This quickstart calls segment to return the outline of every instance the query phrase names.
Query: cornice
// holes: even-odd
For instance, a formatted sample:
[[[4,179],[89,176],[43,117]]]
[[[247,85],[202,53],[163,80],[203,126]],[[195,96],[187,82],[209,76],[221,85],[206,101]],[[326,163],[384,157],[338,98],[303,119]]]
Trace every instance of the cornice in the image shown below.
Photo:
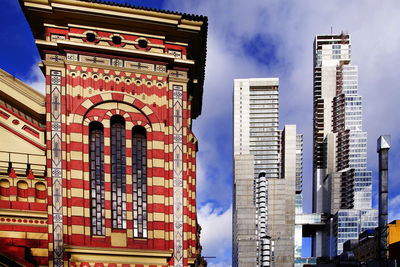
[[[130,73],[135,73],[140,74],[157,76],[162,77],[167,77],[169,73],[164,72],[148,71],[122,67],[112,66],[102,65],[91,63],[87,63],[75,61],[70,61],[64,60],[65,64],[68,65],[78,66],[94,68],[118,71]],[[53,62],[52,62],[48,64],[55,63]],[[45,62],[50,62],[48,61],[47,61]]]
[[[5,71],[1,69],[0,70],[0,81],[6,84],[13,89],[19,93],[33,101],[39,105],[45,107],[45,96],[41,94],[41,93],[29,86],[10,74]]]
[[[172,62],[183,65],[188,65],[190,66],[195,64],[194,60],[184,59],[180,59],[176,58],[172,55],[168,54],[154,53],[145,51],[135,50],[129,50],[125,48],[113,47],[109,47],[90,44],[83,43],[79,43],[67,40],[57,40],[56,42],[52,41],[40,40],[36,40],[36,45],[51,48],[61,48],[84,49],[101,51],[104,53],[108,53],[112,52],[120,54],[123,54],[135,57],[140,57],[140,56],[149,58],[157,60],[164,59],[164,60]]]
[[[143,19],[153,20],[157,18],[161,20],[165,23],[171,22],[175,24],[178,23],[194,26],[201,26],[207,18],[203,16],[194,15],[183,13],[161,10],[152,9],[130,5],[122,5],[115,3],[98,1],[88,0],[81,1],[73,0],[20,0],[26,7],[34,7],[49,10],[56,8],[70,9],[74,11],[78,9],[86,9],[86,11],[99,12],[102,14],[108,15],[113,13],[116,14],[128,16],[132,16]]]
[[[75,24],[68,24],[68,26],[74,28],[78,28],[92,30],[96,30],[114,33],[124,34],[135,35],[152,38],[161,39],[165,40],[165,36],[148,34],[141,33],[135,32],[118,30],[107,28],[90,26]],[[51,27],[59,27],[55,25],[51,25]],[[64,27],[64,29],[69,29],[68,27]]]
[[[16,216],[21,217],[36,218],[48,219],[48,215],[46,212],[30,211],[21,211],[9,209],[0,209],[0,215],[7,216]]]
[[[67,252],[83,253],[104,254],[125,255],[129,255],[152,256],[157,255],[163,257],[168,257],[172,255],[173,251],[174,250],[159,250],[137,249],[115,248],[104,248],[81,246],[70,246],[66,245],[65,248]]]

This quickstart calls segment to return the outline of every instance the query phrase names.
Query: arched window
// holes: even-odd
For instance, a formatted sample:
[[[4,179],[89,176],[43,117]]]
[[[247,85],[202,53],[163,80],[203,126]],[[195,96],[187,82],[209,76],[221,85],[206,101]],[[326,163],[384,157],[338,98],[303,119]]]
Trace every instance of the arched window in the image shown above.
[[[111,173],[112,207],[112,228],[117,229],[126,229],[126,158],[126,154],[125,125],[125,121],[123,117],[118,115],[114,115],[111,119],[110,135],[111,149]]]
[[[24,181],[19,181],[17,184],[17,201],[22,201],[26,202],[28,197],[28,184]]]
[[[91,198],[91,226],[92,234],[97,235],[105,235],[105,203],[104,180],[104,129],[102,124],[98,122],[91,122],[89,125],[89,137],[90,169],[90,176]]]
[[[140,126],[135,126],[132,131],[132,173],[133,193],[132,191],[133,199],[133,217],[134,237],[138,237],[147,238],[147,153],[146,132],[144,128]]]
[[[46,201],[46,188],[45,184],[41,182],[37,182],[35,185],[35,201],[39,203],[45,203]]]
[[[3,179],[1,180],[0,181],[0,200],[9,200],[10,190],[10,183],[7,179]]]

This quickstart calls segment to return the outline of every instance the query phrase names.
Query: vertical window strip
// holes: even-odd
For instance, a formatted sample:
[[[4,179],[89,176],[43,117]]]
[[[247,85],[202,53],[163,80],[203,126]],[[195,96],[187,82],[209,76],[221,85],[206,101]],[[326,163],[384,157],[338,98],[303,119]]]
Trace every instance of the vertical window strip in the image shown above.
[[[126,158],[125,153],[126,149],[125,144],[125,127],[123,122],[123,118],[118,116],[115,122],[112,117],[111,132],[111,171],[112,193],[112,228],[117,229],[126,229],[126,219],[127,215],[126,210]]]
[[[103,130],[98,128],[90,131],[90,139],[89,150],[90,156],[90,171],[91,193],[91,228],[93,235],[105,235],[105,202],[104,179],[104,135]]]
[[[147,238],[147,149],[146,138],[144,134],[134,132],[132,142],[132,165],[133,197],[133,223],[134,237]]]

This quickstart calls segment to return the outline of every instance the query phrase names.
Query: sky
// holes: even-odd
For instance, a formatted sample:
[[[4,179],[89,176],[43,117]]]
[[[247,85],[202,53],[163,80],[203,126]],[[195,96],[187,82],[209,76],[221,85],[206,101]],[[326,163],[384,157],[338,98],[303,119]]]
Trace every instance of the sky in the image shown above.
[[[375,1],[371,0],[324,1],[310,0],[295,1],[283,0],[172,0],[164,1],[144,0],[128,1],[115,1],[137,5],[208,16],[209,22],[206,67],[202,115],[194,121],[194,131],[199,141],[199,151],[197,157],[197,195],[198,219],[203,228],[201,238],[204,256],[215,257],[207,259],[210,267],[231,266],[232,166],[232,106],[233,78],[280,77],[280,112],[279,117],[281,130],[285,124],[296,124],[298,132],[304,135],[303,189],[304,207],[305,212],[311,212],[312,179],[312,119],[313,97],[312,77],[313,42],[315,35],[345,32],[351,34],[352,50],[352,63],[359,67],[359,93],[363,98],[363,129],[368,132],[368,168],[373,171],[373,207],[377,207],[378,173],[378,156],[376,152],[376,139],[383,134],[392,134],[389,167],[389,221],[400,218],[400,163],[400,122],[397,109],[400,98],[400,15],[400,2],[396,0]],[[1,27],[0,32],[0,67],[40,91],[44,91],[44,79],[36,65],[40,60],[32,35],[16,0],[3,0],[0,4]]]

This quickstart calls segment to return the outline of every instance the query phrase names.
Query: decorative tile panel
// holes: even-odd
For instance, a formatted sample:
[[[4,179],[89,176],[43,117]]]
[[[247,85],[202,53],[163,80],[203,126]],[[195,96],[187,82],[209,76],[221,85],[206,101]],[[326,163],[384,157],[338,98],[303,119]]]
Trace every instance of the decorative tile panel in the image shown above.
[[[78,54],[75,54],[67,53],[67,60],[72,61],[79,61],[79,57]]]
[[[69,61],[76,61],[86,63],[98,64],[103,65],[107,65],[115,67],[121,67],[133,69],[166,73],[167,69],[165,65],[160,65],[151,63],[135,61],[121,59],[119,58],[108,58],[76,54],[72,53],[67,53],[66,58]],[[58,56],[56,60],[55,55],[51,55],[53,59],[45,59],[53,61],[57,61],[57,59],[61,60],[62,58],[65,59],[65,57]]]
[[[66,36],[65,35],[55,34],[51,34],[51,41],[64,40],[66,40]]]
[[[80,55],[80,61],[87,63],[91,63],[105,65],[111,65],[111,60],[109,58],[105,58],[93,56]]]
[[[168,73],[171,76],[177,78],[187,78],[187,72],[183,71],[175,70],[169,70]]]
[[[174,202],[174,266],[179,267],[183,266],[183,198],[182,179],[183,175],[182,168],[183,164],[182,163],[183,158],[182,151],[182,136],[183,132],[182,127],[182,118],[183,114],[182,105],[183,87],[179,85],[174,85],[173,88],[173,150],[174,170],[173,174]]]
[[[137,69],[138,70],[155,71],[155,65],[153,64],[140,62],[126,61],[125,64],[127,68]]]
[[[168,50],[168,54],[172,55],[176,58],[182,58],[182,51],[178,50],[174,50],[170,49]]]
[[[158,72],[166,72],[167,70],[167,69],[165,65],[154,65],[156,66],[155,71]]]
[[[65,56],[61,56],[56,54],[46,54],[46,60],[56,62],[61,62],[65,60]]]
[[[118,58],[115,58],[111,59],[111,65],[113,66],[120,67],[124,67],[124,60]]]
[[[50,109],[51,113],[51,150],[52,166],[51,164],[52,171],[51,176],[52,174],[53,210],[53,230],[54,246],[53,244],[54,252],[54,266],[63,266],[63,228],[62,201],[63,197],[62,192],[62,152],[61,109],[62,103],[61,94],[61,71],[51,71],[50,78],[51,96],[51,105]]]

